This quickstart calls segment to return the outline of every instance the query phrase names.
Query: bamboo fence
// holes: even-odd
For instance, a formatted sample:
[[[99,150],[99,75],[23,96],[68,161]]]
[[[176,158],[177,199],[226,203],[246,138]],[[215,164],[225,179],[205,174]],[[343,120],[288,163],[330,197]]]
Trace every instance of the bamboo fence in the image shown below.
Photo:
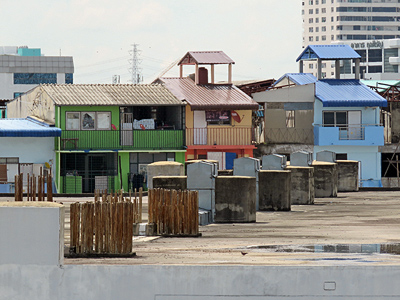
[[[165,236],[199,236],[198,202],[198,191],[192,191],[186,190],[182,191],[162,189],[156,188],[158,189],[149,189],[148,194],[148,224],[154,223],[156,226],[157,234]]]
[[[40,168],[40,174],[39,176],[27,174],[26,199],[28,201],[46,201],[46,195],[48,202],[53,202],[52,177],[51,172],[46,175],[43,174],[42,168]],[[15,175],[15,201],[24,201],[23,173],[18,174],[20,175]],[[46,182],[47,184],[47,192],[46,189]]]
[[[79,254],[83,253],[88,254],[92,253],[111,254],[128,254],[132,252],[133,224],[138,223],[142,221],[142,189],[140,189],[138,198],[136,190],[133,200],[131,196],[124,198],[122,192],[108,195],[106,191],[102,195],[96,190],[94,202],[78,203],[71,204],[70,209],[70,246],[75,252]]]

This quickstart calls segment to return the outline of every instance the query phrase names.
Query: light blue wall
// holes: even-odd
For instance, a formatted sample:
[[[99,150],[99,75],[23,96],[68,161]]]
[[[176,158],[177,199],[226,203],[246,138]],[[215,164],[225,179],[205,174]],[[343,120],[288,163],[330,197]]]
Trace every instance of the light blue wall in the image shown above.
[[[364,126],[364,139],[339,139],[339,127],[323,127],[314,125],[314,145],[319,146],[329,145],[356,146],[384,146],[384,126]]]
[[[316,157],[316,153],[325,150],[332,151],[336,153],[347,153],[348,160],[360,161],[360,186],[381,186],[381,153],[377,151],[379,151],[378,146],[343,146],[334,145],[330,146],[314,146],[314,160]]]
[[[314,124],[323,124],[323,111],[360,111],[361,109],[362,115],[362,121],[361,119],[362,124],[370,125],[375,124],[380,124],[380,107],[324,107],[321,101],[315,98],[314,111]]]

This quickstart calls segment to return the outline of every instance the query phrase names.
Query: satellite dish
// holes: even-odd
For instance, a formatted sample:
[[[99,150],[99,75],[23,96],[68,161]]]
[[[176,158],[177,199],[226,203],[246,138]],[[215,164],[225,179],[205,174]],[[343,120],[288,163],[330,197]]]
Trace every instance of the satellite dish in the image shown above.
[[[45,162],[45,167],[49,169],[51,168],[50,164],[47,162]]]

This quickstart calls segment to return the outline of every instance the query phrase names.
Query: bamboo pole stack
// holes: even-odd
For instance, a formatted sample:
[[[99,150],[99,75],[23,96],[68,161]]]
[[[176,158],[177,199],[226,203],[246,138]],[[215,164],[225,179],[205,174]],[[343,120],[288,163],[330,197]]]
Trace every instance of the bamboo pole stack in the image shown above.
[[[133,224],[141,221],[142,203],[142,192],[140,188],[138,200],[137,195],[137,191],[135,191],[135,197],[132,199],[130,191],[129,197],[124,198],[122,192],[118,192],[107,194],[107,190],[101,194],[99,191],[95,191],[94,202],[78,203],[71,204],[70,222],[71,234],[70,246],[74,249],[77,254],[82,253],[89,254],[93,253],[102,254],[128,254],[132,253]]]
[[[157,234],[169,236],[199,236],[198,208],[198,191],[189,191],[187,190],[181,191],[162,189],[150,189],[148,193],[149,213],[149,223],[153,223],[156,224]]]

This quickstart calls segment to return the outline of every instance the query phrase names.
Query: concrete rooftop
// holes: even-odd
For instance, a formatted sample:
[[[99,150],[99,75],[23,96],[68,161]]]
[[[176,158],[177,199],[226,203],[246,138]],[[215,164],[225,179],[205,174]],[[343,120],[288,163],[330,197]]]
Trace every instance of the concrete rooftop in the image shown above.
[[[257,222],[245,224],[214,224],[200,227],[202,237],[194,238],[135,237],[133,250],[138,256],[134,258],[118,259],[65,259],[65,264],[170,265],[280,265],[284,266],[307,265],[317,266],[348,265],[400,265],[400,254],[368,253],[368,249],[375,248],[377,243],[390,250],[400,252],[400,245],[390,245],[400,243],[400,191],[340,193],[337,198],[315,198],[315,205],[293,205],[291,212],[257,212]],[[339,245],[349,245],[353,249],[364,249],[364,253],[323,253],[289,251],[307,246],[319,245],[317,249],[324,245]],[[67,247],[69,242],[69,204],[78,201],[86,201],[93,198],[54,198],[58,202],[63,202],[66,207],[66,241]],[[278,252],[257,246],[283,245],[285,249]],[[144,198],[144,212],[147,213],[147,197]],[[7,198],[0,198],[4,202]]]

